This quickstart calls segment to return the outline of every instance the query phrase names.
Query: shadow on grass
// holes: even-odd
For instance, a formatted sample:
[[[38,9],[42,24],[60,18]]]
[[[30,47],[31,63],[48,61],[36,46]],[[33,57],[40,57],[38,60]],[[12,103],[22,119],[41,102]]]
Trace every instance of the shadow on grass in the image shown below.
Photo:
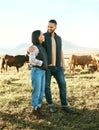
[[[34,117],[31,113],[29,108],[28,107],[23,109],[23,111],[19,113],[1,112],[0,113],[0,130],[7,129],[14,130],[12,129],[19,130],[19,129],[26,130],[59,130],[99,130],[99,111],[93,110],[87,110],[87,109],[83,111],[84,110],[75,110],[79,112],[79,114],[72,114],[66,113],[63,111],[61,109],[58,105],[56,105],[57,111],[56,113],[49,113],[47,105],[43,105],[43,111],[46,117],[44,120],[39,120]]]

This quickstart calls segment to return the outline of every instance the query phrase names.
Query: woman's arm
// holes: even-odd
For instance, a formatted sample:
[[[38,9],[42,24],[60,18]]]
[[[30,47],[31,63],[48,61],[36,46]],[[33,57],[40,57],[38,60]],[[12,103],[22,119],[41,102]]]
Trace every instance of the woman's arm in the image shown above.
[[[38,55],[39,51],[37,47],[35,46],[30,46],[28,50],[29,54],[30,52],[29,56],[29,60],[30,64],[34,65],[34,66],[38,65],[36,66],[42,66],[43,61],[42,63],[42,61],[37,59],[36,56]]]

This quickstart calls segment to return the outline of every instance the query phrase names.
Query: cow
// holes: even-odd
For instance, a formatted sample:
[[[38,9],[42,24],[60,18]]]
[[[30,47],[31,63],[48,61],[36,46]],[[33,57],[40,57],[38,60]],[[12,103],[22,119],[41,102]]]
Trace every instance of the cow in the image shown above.
[[[14,56],[6,54],[7,55],[2,56],[1,71],[2,73],[2,69],[6,70],[7,72],[7,66],[11,66],[9,67],[13,66],[14,58]]]
[[[15,66],[17,70],[17,72],[19,72],[19,68],[23,66],[25,64],[23,63],[29,62],[29,57],[26,53],[26,55],[18,55],[14,56],[6,54],[6,56],[5,54],[2,58],[1,71],[2,73],[2,69],[6,70],[7,72],[7,67],[10,66],[8,67]],[[4,65],[5,65],[5,66],[4,67]]]
[[[71,55],[70,59],[69,57],[69,62],[70,70],[74,69],[72,70],[74,70],[76,66],[80,65],[82,68],[83,70],[86,64],[88,68],[89,63],[90,64],[93,64],[94,62],[94,65],[96,61],[95,60],[92,56],[93,55]]]

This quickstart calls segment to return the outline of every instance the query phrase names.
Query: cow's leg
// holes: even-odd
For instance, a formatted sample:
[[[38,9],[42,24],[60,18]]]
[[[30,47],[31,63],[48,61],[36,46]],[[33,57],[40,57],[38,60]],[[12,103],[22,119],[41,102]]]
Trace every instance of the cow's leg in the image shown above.
[[[5,61],[5,70],[7,71],[8,66],[7,61],[6,59]]]
[[[6,70],[6,72],[8,67],[6,63],[5,70]]]
[[[19,68],[20,67],[16,66],[17,72],[19,72]]]
[[[73,64],[73,72],[75,70],[75,66],[77,65]]]
[[[3,66],[1,66],[1,71],[2,73]]]
[[[5,70],[4,66],[1,66],[1,73],[3,69],[4,70]]]
[[[70,62],[70,70],[72,70],[72,64]]]
[[[71,62],[70,67],[70,71],[74,71],[74,66]]]
[[[83,65],[82,65],[82,66],[83,71],[85,66]]]
[[[1,67],[1,73],[3,69],[5,70],[4,64],[5,66],[5,61],[3,57]]]

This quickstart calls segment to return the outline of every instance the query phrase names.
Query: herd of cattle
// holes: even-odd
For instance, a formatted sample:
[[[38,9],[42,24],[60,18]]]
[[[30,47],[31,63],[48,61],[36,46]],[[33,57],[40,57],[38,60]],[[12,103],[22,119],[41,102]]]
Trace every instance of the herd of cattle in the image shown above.
[[[68,59],[68,68],[69,66],[70,70],[74,70],[76,67],[81,66],[82,69],[85,69],[85,66],[93,72],[97,70],[98,70],[99,66],[99,54],[93,55],[76,55],[72,54]],[[23,66],[25,63],[29,63],[29,58],[28,54],[24,55],[14,55],[16,56],[5,54],[7,55],[2,56],[1,59],[2,60],[1,63],[1,73],[3,69],[4,70],[8,71],[7,70],[8,66],[11,67],[11,66],[15,66],[18,72],[19,70],[19,68]]]

